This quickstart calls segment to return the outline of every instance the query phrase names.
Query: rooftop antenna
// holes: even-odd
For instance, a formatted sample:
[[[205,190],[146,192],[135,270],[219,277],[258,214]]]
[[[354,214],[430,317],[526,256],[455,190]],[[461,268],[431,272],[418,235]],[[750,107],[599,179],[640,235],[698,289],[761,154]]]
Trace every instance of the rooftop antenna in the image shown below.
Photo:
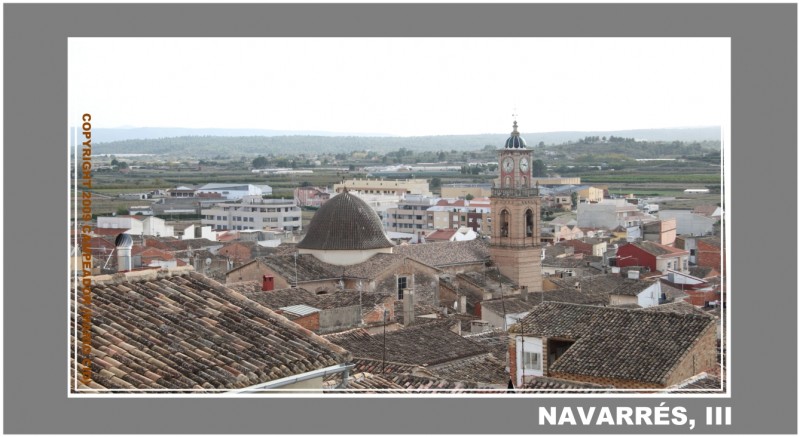
[[[296,251],[294,254],[294,261],[295,275],[294,288],[297,288],[298,283],[297,266],[297,258],[298,254]]]

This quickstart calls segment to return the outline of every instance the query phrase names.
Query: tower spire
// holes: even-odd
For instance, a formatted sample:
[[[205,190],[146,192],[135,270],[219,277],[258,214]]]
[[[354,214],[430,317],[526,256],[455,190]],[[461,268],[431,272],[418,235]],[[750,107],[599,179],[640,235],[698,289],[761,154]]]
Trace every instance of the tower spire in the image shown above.
[[[517,136],[519,135],[518,128],[517,119],[518,115],[516,107],[515,106],[513,114],[512,112],[513,126],[513,130],[511,134]]]

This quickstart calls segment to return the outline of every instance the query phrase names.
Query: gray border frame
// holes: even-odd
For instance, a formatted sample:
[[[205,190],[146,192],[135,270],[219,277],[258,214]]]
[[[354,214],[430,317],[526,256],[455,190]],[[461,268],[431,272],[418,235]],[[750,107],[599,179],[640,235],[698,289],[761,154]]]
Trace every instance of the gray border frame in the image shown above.
[[[363,399],[67,399],[65,385],[66,269],[67,239],[65,182],[67,178],[67,37],[331,36],[610,37],[732,37],[732,185],[731,225],[735,216],[740,232],[732,234],[732,289],[732,399],[666,398],[666,406],[685,406],[697,423],[694,433],[796,434],[797,430],[797,223],[796,219],[797,181],[797,6],[793,4],[561,4],[464,4],[401,4],[363,5],[311,4],[231,5],[203,4],[4,4],[5,83],[4,181],[5,185],[4,373],[5,429],[6,433],[348,433],[454,433],[461,434],[536,433],[688,433],[688,427],[538,426],[537,406],[658,405],[663,399],[589,399]],[[732,426],[704,426],[705,405],[733,406]],[[86,69],[92,66],[91,53],[85,54]]]

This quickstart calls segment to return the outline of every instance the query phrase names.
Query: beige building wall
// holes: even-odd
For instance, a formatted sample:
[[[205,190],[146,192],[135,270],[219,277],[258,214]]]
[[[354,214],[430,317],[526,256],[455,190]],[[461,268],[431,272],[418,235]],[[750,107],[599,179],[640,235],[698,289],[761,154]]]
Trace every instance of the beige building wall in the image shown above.
[[[334,191],[339,193],[345,188],[352,191],[360,191],[364,194],[374,194],[395,195],[416,194],[426,196],[432,196],[429,187],[428,181],[424,179],[392,180],[373,179],[353,179],[346,180],[341,183],[334,184]]]
[[[465,198],[469,193],[474,197],[489,197],[491,194],[491,187],[482,187],[478,186],[470,187],[469,186],[463,187],[453,187],[441,186],[441,197],[446,198]]]

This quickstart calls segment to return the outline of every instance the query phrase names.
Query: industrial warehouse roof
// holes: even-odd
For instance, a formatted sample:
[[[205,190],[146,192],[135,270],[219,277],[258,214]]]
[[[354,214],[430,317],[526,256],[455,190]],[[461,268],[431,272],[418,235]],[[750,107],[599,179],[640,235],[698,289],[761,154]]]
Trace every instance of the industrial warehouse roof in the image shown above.
[[[179,391],[227,390],[243,388],[347,362],[351,358],[348,352],[238,293],[189,269],[176,269],[168,271],[151,271],[94,277],[92,290],[91,351],[92,381],[88,387],[73,380],[78,389],[92,388],[106,392],[129,390],[138,393],[156,390]],[[78,374],[83,370],[84,353],[78,347],[73,358]],[[75,343],[79,342],[83,319],[72,320]]]
[[[509,331],[518,334],[522,332],[527,336],[557,338],[574,341],[567,351],[550,366],[550,372],[640,381],[663,384],[671,371],[706,330],[713,329],[715,322],[712,317],[700,315],[613,308],[550,302],[544,302],[536,307],[519,323],[512,326]]]
[[[394,246],[386,236],[380,218],[375,211],[360,198],[346,191],[333,197],[320,207],[309,224],[306,237],[296,246],[300,249],[327,250],[362,250],[386,248]]]

